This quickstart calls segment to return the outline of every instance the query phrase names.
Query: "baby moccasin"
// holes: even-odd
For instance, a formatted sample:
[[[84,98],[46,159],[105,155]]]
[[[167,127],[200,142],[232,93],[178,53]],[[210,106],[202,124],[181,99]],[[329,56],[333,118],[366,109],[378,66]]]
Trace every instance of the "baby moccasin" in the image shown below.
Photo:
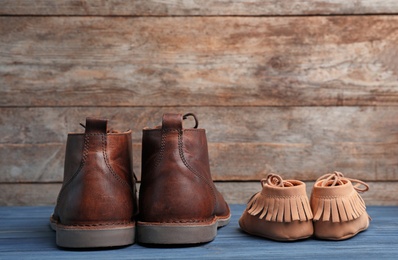
[[[340,172],[335,172],[321,176],[315,183],[311,197],[311,206],[314,217],[314,234],[317,238],[329,240],[342,240],[350,238],[367,229],[369,225],[369,217],[366,211],[366,207],[364,201],[358,192],[366,192],[370,187],[365,183],[359,180],[347,178]]]
[[[313,235],[312,213],[306,192],[305,183],[295,180],[283,180],[280,175],[270,174],[266,178],[261,180],[262,190],[251,197],[249,202],[239,221],[240,228],[249,234],[263,237],[274,240],[281,241],[291,241],[308,238]]]

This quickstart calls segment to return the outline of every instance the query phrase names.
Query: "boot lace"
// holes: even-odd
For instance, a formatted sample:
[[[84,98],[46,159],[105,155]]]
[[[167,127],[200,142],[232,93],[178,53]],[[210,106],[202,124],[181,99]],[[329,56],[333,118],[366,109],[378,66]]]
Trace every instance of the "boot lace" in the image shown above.
[[[197,129],[196,128],[198,127],[198,123],[199,123],[197,118],[195,114],[191,113],[188,113],[183,115],[183,120],[185,120],[190,116],[194,118],[195,122],[195,124],[193,128]]]

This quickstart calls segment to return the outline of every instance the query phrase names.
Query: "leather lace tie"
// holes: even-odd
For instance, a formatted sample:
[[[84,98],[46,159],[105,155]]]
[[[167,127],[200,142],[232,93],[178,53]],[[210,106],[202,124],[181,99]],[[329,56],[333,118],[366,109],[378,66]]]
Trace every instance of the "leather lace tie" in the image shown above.
[[[369,190],[369,185],[366,183],[360,180],[344,177],[344,175],[340,172],[334,171],[333,173],[329,173],[319,177],[317,181],[322,181],[320,185],[321,187],[336,186],[343,185],[348,182],[347,181],[347,180],[354,184],[355,182],[355,185],[353,185],[354,189],[358,192],[365,192]],[[363,186],[362,188],[360,187]]]

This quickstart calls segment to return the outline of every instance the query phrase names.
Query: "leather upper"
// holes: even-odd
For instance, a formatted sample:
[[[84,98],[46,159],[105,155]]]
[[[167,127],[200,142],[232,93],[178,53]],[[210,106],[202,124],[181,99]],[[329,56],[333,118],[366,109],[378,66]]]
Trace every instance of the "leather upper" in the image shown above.
[[[125,223],[133,221],[134,212],[137,210],[136,199],[136,192],[132,169],[132,150],[131,131],[123,133],[107,133],[107,121],[99,119],[87,118],[86,123],[86,129],[84,134],[80,134],[70,133],[67,140],[64,173],[64,179],[62,188],[59,194],[56,207],[54,211],[53,218],[63,225],[96,225]]]
[[[204,129],[183,128],[183,118],[181,114],[164,114],[161,128],[144,129],[143,133],[142,156],[142,178],[140,190],[140,221],[169,223],[194,222],[204,222],[213,220],[215,216],[227,217],[230,213],[229,208],[222,196],[217,190],[212,180],[210,172],[206,134]]]

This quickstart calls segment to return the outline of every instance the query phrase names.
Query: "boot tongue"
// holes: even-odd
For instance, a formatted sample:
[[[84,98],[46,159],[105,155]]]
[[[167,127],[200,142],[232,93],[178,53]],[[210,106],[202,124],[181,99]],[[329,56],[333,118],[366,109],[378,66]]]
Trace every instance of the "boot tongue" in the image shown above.
[[[182,114],[175,114],[167,113],[163,115],[162,122],[162,129],[166,129],[164,130],[171,129],[175,129],[179,130],[182,129],[183,125],[182,127],[183,118]]]
[[[106,134],[107,132],[107,121],[106,119],[90,118],[86,118],[85,133],[89,133],[91,134],[95,133],[100,134]]]

